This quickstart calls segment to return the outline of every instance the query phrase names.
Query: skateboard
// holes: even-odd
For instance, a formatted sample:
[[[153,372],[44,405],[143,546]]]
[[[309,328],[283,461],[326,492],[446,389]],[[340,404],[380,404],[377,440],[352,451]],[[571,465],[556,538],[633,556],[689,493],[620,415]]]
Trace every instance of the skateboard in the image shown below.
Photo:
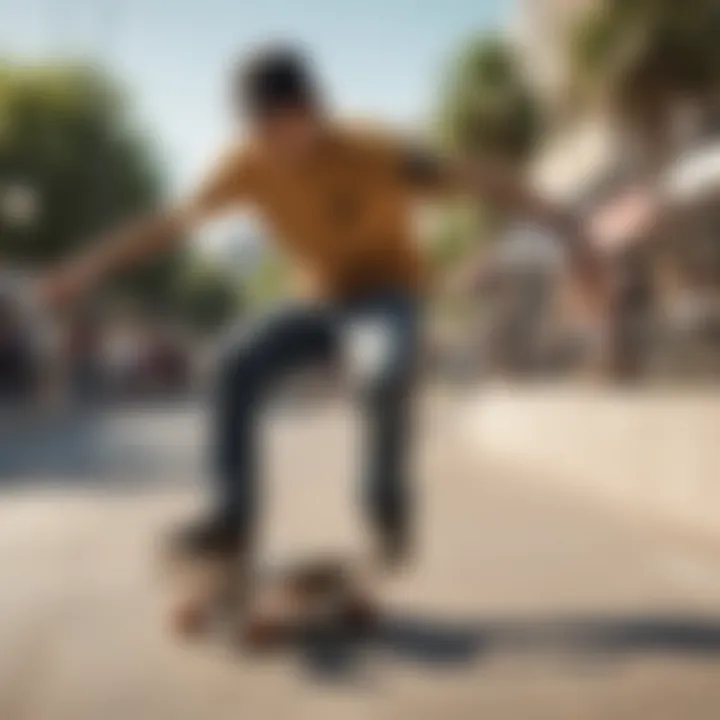
[[[379,610],[369,590],[371,573],[359,563],[336,558],[311,558],[300,561],[265,567],[244,574],[230,561],[175,561],[174,585],[169,616],[171,630],[177,637],[190,638],[202,636],[217,630],[230,637],[233,642],[254,651],[271,650],[302,638],[329,631],[362,636],[377,625]]]

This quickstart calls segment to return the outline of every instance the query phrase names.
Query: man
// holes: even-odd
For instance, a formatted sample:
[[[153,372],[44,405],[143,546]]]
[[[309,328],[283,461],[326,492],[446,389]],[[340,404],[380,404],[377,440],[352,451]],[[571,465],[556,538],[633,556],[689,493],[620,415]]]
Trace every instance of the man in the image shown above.
[[[212,513],[186,528],[177,541],[190,556],[223,558],[247,555],[252,547],[258,495],[256,435],[260,410],[269,391],[287,371],[329,358],[339,350],[348,329],[368,319],[383,329],[384,358],[364,385],[362,395],[367,421],[365,484],[367,508],[381,558],[391,566],[408,554],[411,527],[408,468],[409,421],[423,292],[427,282],[424,260],[411,232],[412,201],[428,193],[471,192],[553,227],[566,236],[575,233],[574,220],[521,189],[511,176],[494,168],[467,169],[375,134],[341,127],[330,118],[303,56],[291,49],[275,47],[249,59],[236,81],[236,99],[249,125],[249,141],[230,153],[187,205],[120,230],[88,254],[48,278],[43,289],[48,300],[68,299],[85,292],[114,270],[167,250],[193,226],[220,211],[242,204],[253,204],[263,215],[277,243],[295,261],[306,299],[261,321],[241,337],[231,339],[219,369],[214,425],[216,500]]]

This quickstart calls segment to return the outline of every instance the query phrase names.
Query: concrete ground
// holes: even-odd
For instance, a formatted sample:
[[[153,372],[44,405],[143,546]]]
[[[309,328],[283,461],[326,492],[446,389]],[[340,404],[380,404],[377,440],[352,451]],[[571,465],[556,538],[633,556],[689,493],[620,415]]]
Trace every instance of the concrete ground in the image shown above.
[[[179,643],[165,628],[163,586],[154,563],[153,545],[164,527],[201,504],[203,414],[195,407],[117,412],[96,417],[77,417],[52,428],[4,434],[0,448],[0,714],[1,720],[261,720],[265,718],[307,720],[479,718],[711,720],[720,717],[720,554],[576,497],[568,497],[479,462],[462,441],[460,399],[429,398],[421,412],[418,475],[421,539],[415,565],[379,591],[387,617],[377,637],[359,646],[327,642],[258,659],[233,652],[221,642]],[[264,552],[274,556],[334,547],[359,551],[363,529],[355,509],[351,459],[359,454],[353,420],[342,407],[326,406],[311,413],[287,407],[269,423]]]

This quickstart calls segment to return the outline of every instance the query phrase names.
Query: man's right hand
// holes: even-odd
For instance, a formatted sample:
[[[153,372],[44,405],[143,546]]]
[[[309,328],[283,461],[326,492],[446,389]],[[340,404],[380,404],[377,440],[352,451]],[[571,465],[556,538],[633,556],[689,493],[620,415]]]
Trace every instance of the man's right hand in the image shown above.
[[[135,221],[99,240],[89,252],[51,272],[39,281],[37,289],[38,301],[49,307],[65,305],[78,300],[89,292],[106,277],[118,271],[137,265],[154,256],[168,251],[180,240],[189,223],[189,217],[181,213],[165,213]]]

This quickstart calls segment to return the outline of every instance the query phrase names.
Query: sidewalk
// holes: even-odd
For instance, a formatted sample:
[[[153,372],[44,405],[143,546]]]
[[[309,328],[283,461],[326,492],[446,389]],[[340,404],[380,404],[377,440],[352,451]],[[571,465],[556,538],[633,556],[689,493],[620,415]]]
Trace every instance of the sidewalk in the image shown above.
[[[109,418],[103,430],[102,459],[130,456],[139,445],[152,454],[147,465],[132,463],[113,467],[124,482],[115,490],[99,475],[92,490],[70,483],[36,490],[30,477],[24,489],[0,498],[0,719],[5,720],[298,720],[518,720],[634,720],[646,716],[658,720],[715,720],[720,700],[720,567],[716,557],[625,520],[567,492],[550,492],[531,477],[501,471],[463,445],[458,404],[428,403],[420,417],[417,480],[420,542],[416,563],[408,572],[378,589],[386,615],[381,634],[364,644],[314,643],[266,657],[238,655],[219,642],[178,643],[163,626],[164,585],[154,563],[155,541],[168,525],[198,508],[202,500],[202,418],[194,411],[121,412]],[[271,419],[266,470],[263,552],[276,557],[331,548],[341,552],[360,548],[365,531],[357,505],[357,438],[347,410],[329,406],[309,412],[297,407]]]
[[[544,387],[486,387],[468,402],[467,425],[469,438],[479,457],[488,457],[511,469],[525,473],[533,482],[553,484],[589,495],[595,499],[612,502],[636,513],[649,515],[675,526],[720,539],[720,390],[717,386],[698,388],[615,388],[552,385]]]

